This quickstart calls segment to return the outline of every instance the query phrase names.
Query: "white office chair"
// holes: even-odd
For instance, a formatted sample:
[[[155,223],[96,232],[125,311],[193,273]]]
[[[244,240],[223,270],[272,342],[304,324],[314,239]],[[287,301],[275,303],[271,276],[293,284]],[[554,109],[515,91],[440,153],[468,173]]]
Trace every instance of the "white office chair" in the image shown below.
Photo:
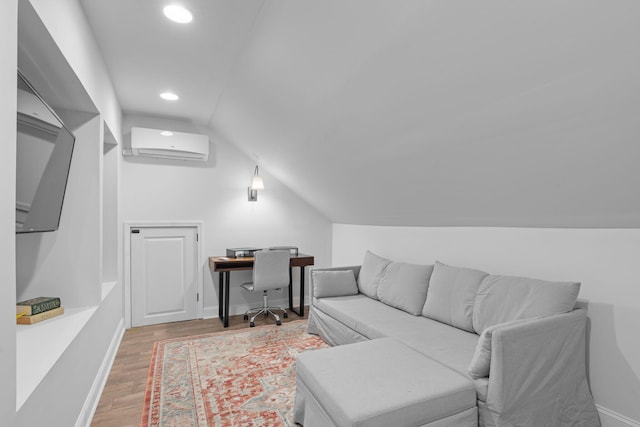
[[[255,253],[255,258],[253,270],[253,281],[243,284],[242,287],[252,292],[259,291],[263,291],[263,306],[258,308],[253,308],[247,311],[244,316],[244,320],[248,320],[251,313],[253,315],[250,320],[250,327],[254,327],[256,317],[261,314],[271,314],[275,319],[277,325],[281,325],[280,317],[271,310],[279,310],[283,312],[283,318],[289,317],[286,309],[278,307],[268,307],[267,290],[285,288],[289,286],[290,276],[289,272],[290,260],[290,252],[282,250],[262,250]]]

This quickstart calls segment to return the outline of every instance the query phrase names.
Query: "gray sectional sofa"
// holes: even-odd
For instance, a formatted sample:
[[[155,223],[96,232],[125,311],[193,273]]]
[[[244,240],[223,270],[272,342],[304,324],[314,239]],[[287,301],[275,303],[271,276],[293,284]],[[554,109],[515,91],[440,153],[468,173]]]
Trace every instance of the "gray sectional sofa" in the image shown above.
[[[367,251],[361,266],[311,270],[311,302],[308,331],[321,337],[333,347],[390,337],[430,359],[461,375],[476,389],[478,426],[599,426],[600,422],[587,381],[585,363],[586,310],[575,307],[580,283],[545,281],[518,277],[493,275],[477,270],[452,266],[437,262],[433,266],[393,262]],[[297,422],[304,423],[305,402],[301,395],[296,410]]]

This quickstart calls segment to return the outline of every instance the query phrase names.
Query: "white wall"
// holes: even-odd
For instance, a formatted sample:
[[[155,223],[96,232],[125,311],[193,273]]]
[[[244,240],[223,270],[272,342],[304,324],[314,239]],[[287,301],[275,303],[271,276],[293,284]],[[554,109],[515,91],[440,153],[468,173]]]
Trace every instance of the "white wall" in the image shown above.
[[[16,329],[14,317],[14,304],[16,300],[15,275],[15,152],[16,124],[16,89],[17,45],[17,0],[4,0],[2,6],[2,13],[0,13],[0,56],[2,60],[0,67],[0,91],[3,95],[0,100],[0,133],[3,137],[3,151],[0,157],[0,282],[0,353],[0,420],[7,425],[15,425],[16,383]]]
[[[590,382],[597,405],[632,420],[640,421],[640,350],[637,327],[640,316],[640,265],[637,258],[640,251],[640,229],[535,229],[513,228],[452,228],[359,226],[335,224],[333,228],[332,265],[360,265],[366,249],[393,260],[420,263],[432,263],[436,260],[450,264],[480,269],[493,274],[518,275],[550,280],[580,281],[582,285],[579,297],[588,303],[590,324],[588,356]]]
[[[227,247],[289,245],[299,246],[300,251],[314,255],[316,265],[330,265],[331,225],[329,221],[272,177],[266,169],[260,168],[266,188],[259,193],[257,202],[247,202],[247,191],[256,163],[243,154],[209,128],[200,128],[180,121],[137,116],[125,116],[123,120],[123,138],[126,144],[130,137],[130,127],[135,126],[208,134],[212,143],[209,162],[195,162],[124,157],[121,166],[122,195],[121,199],[122,221],[169,221],[194,220],[203,222],[204,246],[203,263],[205,316],[217,315],[218,299],[218,274],[211,272],[206,261],[209,256],[224,255]],[[247,303],[260,305],[260,296],[243,292],[237,285],[250,278],[250,272],[231,273],[230,313],[240,313]],[[274,302],[282,297],[276,295]],[[293,280],[297,281],[297,271]]]

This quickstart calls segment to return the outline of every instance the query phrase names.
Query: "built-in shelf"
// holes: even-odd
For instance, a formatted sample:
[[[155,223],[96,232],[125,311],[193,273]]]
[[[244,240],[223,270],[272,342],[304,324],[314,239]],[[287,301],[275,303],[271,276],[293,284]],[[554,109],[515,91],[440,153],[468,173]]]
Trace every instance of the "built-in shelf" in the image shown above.
[[[32,325],[17,325],[16,344],[16,410],[19,410],[76,337],[83,329],[98,307],[93,306],[80,308],[66,308],[63,315]]]
[[[118,123],[116,139],[92,99],[90,92],[71,67],[36,10],[27,2],[21,2],[18,18],[18,67],[33,79],[51,87],[61,86],[67,89],[53,96],[60,101],[64,97],[66,109],[59,109],[76,138],[59,229],[53,233],[21,234],[16,236],[16,262],[15,297],[18,301],[44,295],[59,296],[65,309],[64,314],[33,325],[16,325],[15,362],[15,397],[17,417],[10,416],[8,423],[15,419],[25,425],[46,424],[69,425],[75,411],[80,409],[77,425],[84,425],[97,404],[99,393],[98,385],[106,378],[108,367],[103,368],[105,355],[101,349],[121,335],[116,324],[122,325],[118,264],[118,241],[121,233],[118,228],[119,142],[121,131]],[[59,412],[64,405],[65,421],[48,421],[47,416]],[[1,394],[12,399],[12,390]]]

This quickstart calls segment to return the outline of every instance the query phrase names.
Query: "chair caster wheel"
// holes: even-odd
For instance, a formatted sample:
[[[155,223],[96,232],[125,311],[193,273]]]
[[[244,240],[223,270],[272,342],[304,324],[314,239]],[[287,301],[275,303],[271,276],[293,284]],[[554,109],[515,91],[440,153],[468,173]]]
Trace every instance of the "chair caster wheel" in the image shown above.
[[[288,318],[288,313],[284,312],[286,313],[283,313],[283,318]]]
[[[249,320],[248,314],[247,316],[245,313],[244,318],[245,322],[247,320]]]
[[[255,327],[255,322],[250,322],[250,327]]]
[[[276,325],[279,326],[281,325],[281,321],[279,319],[277,322],[276,320]]]

